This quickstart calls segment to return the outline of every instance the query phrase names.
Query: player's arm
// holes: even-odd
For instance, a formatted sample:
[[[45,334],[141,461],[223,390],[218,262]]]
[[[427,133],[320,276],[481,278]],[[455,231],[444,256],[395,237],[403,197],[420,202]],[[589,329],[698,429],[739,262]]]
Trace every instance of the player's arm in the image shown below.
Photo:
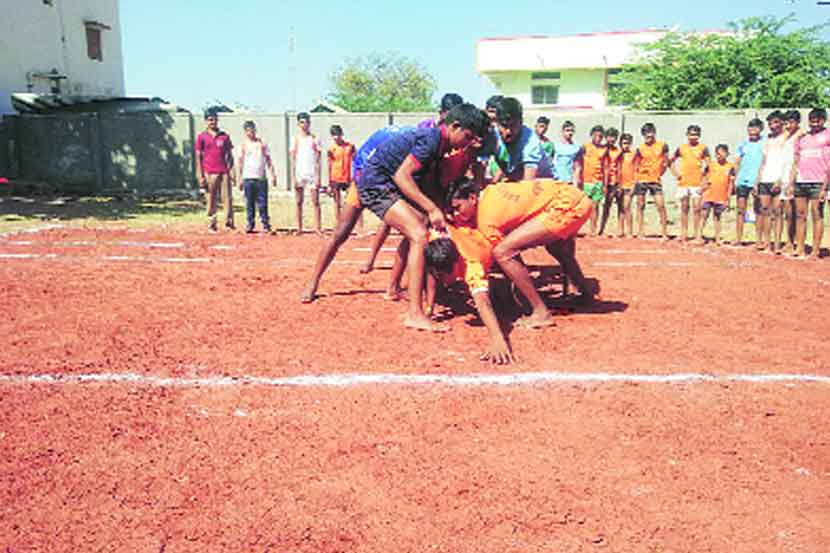
[[[580,147],[580,151],[575,158],[573,164],[573,173],[572,177],[574,185],[579,186],[582,182],[583,165],[582,156],[582,151]]]
[[[201,141],[197,140],[197,144],[195,152],[195,158],[196,174],[197,178],[200,188],[206,188],[207,184],[205,175],[203,169],[203,154]]]
[[[516,361],[509,344],[504,334],[489,297],[488,290],[479,290],[472,293],[474,301],[480,317],[488,331],[490,341],[488,347],[481,356],[481,360],[490,362],[494,364],[509,364]]]
[[[730,211],[732,208],[732,197],[735,192],[735,188],[736,172],[735,168],[730,170],[728,181],[729,182],[728,189],[729,189],[727,206]]]
[[[633,170],[635,178],[635,181],[637,181],[639,177],[639,173],[641,162],[641,156],[638,148],[635,152],[633,160]]]
[[[753,195],[758,196],[760,192],[759,188],[760,180],[760,176],[767,161],[766,146],[763,151],[762,157],[762,161],[757,172],[753,182]]]
[[[444,230],[446,226],[446,220],[443,213],[420,189],[414,179],[414,174],[421,168],[421,164],[416,157],[410,154],[405,159],[393,176],[393,180],[396,185],[403,194],[417,205],[428,215],[431,225],[438,230]]]
[[[314,186],[319,187],[321,183],[321,155],[319,145],[316,136],[313,136],[312,141],[312,145],[315,158],[315,181]]]
[[[532,164],[525,164],[523,167],[523,180],[532,180],[536,178],[538,171],[538,165]]]
[[[661,161],[660,174],[661,178],[663,176],[668,167],[669,148],[668,144],[664,144],[662,157]]]
[[[523,173],[523,180],[532,180],[536,178],[538,173],[538,168],[545,155],[544,151],[540,143],[534,139],[528,143],[522,151]]]
[[[293,189],[296,189],[297,182],[296,181],[296,161],[298,145],[297,137],[296,134],[292,140],[292,144],[291,149],[289,153],[289,179]]]
[[[334,154],[330,148],[327,152],[327,167],[328,181],[327,185],[331,192],[333,192],[333,188],[331,179],[333,160],[334,162]]]
[[[677,168],[677,161],[680,157],[679,147],[671,156],[669,160],[669,167],[671,172],[676,179],[680,181],[680,174]]]
[[[606,149],[606,154],[602,157],[601,161],[601,165],[603,177],[603,189],[606,194],[610,181],[610,159],[608,151]]]

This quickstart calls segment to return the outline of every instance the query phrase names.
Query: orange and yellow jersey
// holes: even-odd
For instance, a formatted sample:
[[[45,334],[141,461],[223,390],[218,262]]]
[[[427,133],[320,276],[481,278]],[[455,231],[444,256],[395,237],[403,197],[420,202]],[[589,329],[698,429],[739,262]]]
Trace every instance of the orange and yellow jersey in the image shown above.
[[[655,142],[650,145],[643,143],[637,149],[637,154],[640,159],[639,171],[636,176],[637,182],[644,183],[660,183],[664,167],[668,165],[668,147],[666,143],[655,139]]]
[[[477,212],[477,228],[494,247],[510,232],[525,222],[535,217],[544,211],[554,209],[566,210],[578,204],[586,196],[578,188],[569,183],[547,179],[537,179],[524,181],[496,183],[487,187],[480,193]]]
[[[702,181],[704,172],[703,165],[704,161],[709,161],[710,157],[708,147],[701,143],[693,146],[687,143],[678,147],[675,153],[675,157],[680,159],[680,164],[678,185],[682,187],[696,187],[700,186]]]
[[[734,165],[728,162],[722,163],[716,161],[708,165],[708,179],[709,185],[703,193],[702,198],[703,202],[710,202],[722,204],[726,204],[729,202],[730,188],[730,180],[735,176]]]
[[[619,183],[623,189],[629,190],[634,188],[636,183],[636,178],[634,162],[636,155],[636,151],[632,150],[621,153],[620,174],[620,181]]]
[[[590,142],[583,145],[582,166],[583,164],[582,177],[583,182],[588,183],[600,183],[604,182],[603,160],[605,157],[607,150],[606,146],[597,146]]]
[[[466,282],[471,294],[488,291],[489,285],[488,275],[492,262],[492,246],[489,242],[477,228],[466,226],[458,226],[448,225],[448,231],[459,253],[459,257],[455,264],[451,273],[444,278],[444,283],[447,284],[458,281]]]
[[[352,164],[356,151],[354,145],[345,141],[342,144],[332,143],[328,150],[328,157],[331,162],[330,181],[337,183],[350,183],[352,180],[351,176],[352,172]]]
[[[606,157],[608,161],[608,168],[609,184],[614,184],[612,185],[620,184],[620,164],[619,162],[623,152],[621,148],[617,146],[607,147]]]

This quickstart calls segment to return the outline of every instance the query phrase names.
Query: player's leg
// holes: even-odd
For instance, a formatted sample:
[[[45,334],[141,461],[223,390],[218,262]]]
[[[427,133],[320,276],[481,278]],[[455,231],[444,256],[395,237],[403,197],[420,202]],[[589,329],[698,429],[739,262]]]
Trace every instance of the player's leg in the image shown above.
[[[684,189],[680,194],[680,239],[683,243],[687,240],[689,209],[689,196]]]
[[[423,288],[425,265],[424,253],[428,240],[428,231],[421,215],[403,199],[398,199],[384,214],[383,221],[403,234],[404,238],[409,241],[409,250],[407,258],[408,277],[409,308],[403,326],[420,330],[439,331],[447,331],[447,326],[435,323],[426,316],[423,307]]]
[[[811,199],[809,204],[810,208],[810,214],[812,222],[812,250],[810,256],[811,259],[819,259],[821,246],[823,235],[823,202],[818,199]]]
[[[610,185],[609,184],[609,189],[605,195],[602,207],[602,213],[600,222],[600,226],[598,234],[601,235],[604,233],[610,214],[611,209],[614,199],[614,195]]]
[[[341,199],[341,189],[339,183],[334,183],[330,186],[333,188],[331,189],[334,206],[335,216],[335,220],[339,222],[342,208]]]
[[[694,238],[699,244],[701,241],[701,207],[702,201],[699,192],[694,192],[691,198],[691,207],[693,216],[694,232]]]
[[[736,245],[741,246],[743,245],[744,222],[747,206],[747,196],[739,194],[736,200],[736,206],[737,210],[736,215]]]
[[[231,230],[235,229],[233,207],[233,194],[230,176],[228,173],[220,174],[221,195],[225,213],[225,227]]]
[[[771,195],[768,188],[765,187],[760,196],[760,208],[756,223],[756,232],[757,240],[756,248],[760,251],[766,250],[769,245],[770,237],[771,201]]]
[[[781,209],[782,205],[780,194],[775,194],[771,196],[768,226],[768,230],[770,241],[770,248],[771,252],[776,254],[780,253],[782,230],[783,230]]]
[[[551,242],[545,246],[546,250],[557,260],[563,272],[568,278],[576,286],[580,293],[581,297],[579,301],[582,303],[588,303],[592,302],[597,291],[593,288],[585,277],[579,264],[575,256],[575,238],[571,237],[563,240],[558,239]]]
[[[714,228],[715,236],[714,238],[716,247],[722,245],[721,234],[721,224],[723,211],[724,211],[722,207],[716,205],[713,209]]]
[[[794,254],[796,251],[796,229],[797,223],[796,202],[794,198],[791,198],[786,201],[785,210],[787,221],[787,229],[790,252]]]
[[[301,302],[310,303],[316,298],[316,294],[321,278],[335,257],[340,247],[348,240],[355,225],[360,216],[362,209],[346,203],[343,209],[332,237],[324,243],[318,254],[317,260],[310,281],[301,295]]]
[[[208,225],[209,231],[213,232],[217,232],[217,217],[219,190],[219,184],[218,175],[214,174],[206,174],[206,183],[207,189],[206,193]]]
[[[295,186],[295,190],[296,216],[297,232],[300,236],[303,231],[303,214],[304,192],[304,181],[298,181]]]
[[[706,225],[708,221],[709,215],[711,208],[711,204],[708,202],[703,202],[701,209],[700,237],[699,240],[701,244],[705,244],[705,238],[704,233]]]
[[[794,255],[797,257],[803,257],[805,254],[806,228],[808,207],[809,207],[809,198],[800,194],[795,197],[796,225],[796,249]]]
[[[321,210],[319,191],[318,187],[312,182],[309,188],[313,208],[314,230],[318,235],[322,235]]]
[[[246,218],[246,224],[245,231],[249,233],[254,231],[256,211],[255,200],[257,191],[256,186],[257,181],[253,179],[243,179],[243,188],[245,200]]]
[[[271,228],[268,207],[268,188],[269,184],[267,179],[260,179],[258,182],[258,188],[257,201],[261,222],[263,227],[263,231],[268,233],[271,232]]]
[[[395,254],[389,282],[384,298],[391,301],[396,301],[400,299],[402,287],[402,280],[407,264],[409,252],[409,241],[404,238],[399,244]]]
[[[660,220],[662,240],[664,241],[668,240],[667,223],[667,212],[663,192],[662,194],[662,189],[659,185],[655,185],[652,193],[655,204],[657,207]]]
[[[636,238],[641,239],[644,237],[644,215],[646,203],[646,191],[643,185],[638,183],[634,193],[637,197],[637,233]]]
[[[381,249],[389,235],[391,230],[390,226],[382,221],[374,236],[370,247],[371,249],[366,263],[361,267],[360,272],[364,274],[372,271],[377,257]]]
[[[633,190],[623,190],[622,195],[622,212],[620,224],[621,224],[621,237],[626,237],[626,227],[629,234],[633,236],[633,222],[631,208],[631,204],[633,196]]]

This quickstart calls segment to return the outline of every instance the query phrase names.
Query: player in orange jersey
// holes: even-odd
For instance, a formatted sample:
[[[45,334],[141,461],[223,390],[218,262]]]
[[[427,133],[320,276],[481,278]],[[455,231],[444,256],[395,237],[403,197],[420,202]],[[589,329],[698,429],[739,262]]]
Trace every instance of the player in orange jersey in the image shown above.
[[[649,122],[642,125],[641,132],[645,142],[637,148],[634,162],[637,182],[635,189],[635,194],[638,198],[638,228],[637,237],[641,239],[644,235],[644,215],[646,203],[646,193],[651,194],[658,211],[660,219],[662,239],[668,241],[667,224],[667,216],[661,180],[668,166],[669,146],[664,142],[656,139],[656,126]]]
[[[592,128],[590,132],[591,141],[582,146],[582,191],[592,200],[593,208],[590,219],[592,236],[597,236],[597,222],[600,206],[604,199],[605,179],[605,159],[607,150],[604,143],[605,133],[603,126],[597,125]]]
[[[613,127],[606,130],[606,154],[604,162],[605,189],[604,194],[605,201],[603,207],[599,235],[603,234],[610,212],[612,204],[616,201],[617,207],[617,214],[619,230],[618,235],[624,236],[623,215],[623,193],[620,183],[620,173],[623,151],[617,144],[619,131]],[[609,238],[614,236],[608,233]]]
[[[734,187],[735,177],[734,165],[728,161],[729,150],[727,144],[720,144],[715,148],[716,160],[708,165],[707,174],[702,190],[702,220],[700,241],[703,242],[702,229],[706,224],[710,211],[713,213],[715,234],[714,243],[718,246],[722,245],[721,236],[721,216],[729,207]]]
[[[703,183],[707,165],[710,161],[710,154],[707,146],[700,142],[701,128],[697,125],[690,125],[687,129],[687,143],[682,145],[677,148],[670,159],[671,170],[678,182],[677,199],[680,203],[681,213],[681,224],[680,239],[684,242],[688,242],[688,224],[690,207],[693,214],[694,228],[694,239],[700,240],[701,212],[701,187]],[[679,159],[679,170],[676,166]]]

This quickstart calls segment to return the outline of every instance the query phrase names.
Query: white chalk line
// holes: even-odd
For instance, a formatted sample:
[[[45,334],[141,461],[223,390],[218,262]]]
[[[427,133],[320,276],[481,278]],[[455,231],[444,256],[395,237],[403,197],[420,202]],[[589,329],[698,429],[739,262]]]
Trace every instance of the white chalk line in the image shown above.
[[[212,261],[212,258],[202,257],[187,258],[177,257],[159,257],[131,256],[113,255],[97,257],[89,256],[69,256],[56,254],[14,253],[0,252],[0,259],[11,260],[56,260],[84,260],[117,261],[152,262],[175,263],[207,263]]]
[[[450,375],[446,374],[400,374],[396,373],[303,375],[282,377],[224,376],[189,378],[156,376],[131,373],[66,374],[0,375],[0,384],[17,385],[46,385],[123,384],[156,387],[181,387],[185,388],[208,387],[239,387],[243,386],[317,388],[335,387],[339,388],[377,385],[396,386],[439,386],[460,387],[493,386],[498,387],[546,384],[723,384],[734,383],[773,384],[830,384],[830,376],[803,374],[735,374],[715,375],[699,373],[645,374],[583,373],[555,372],[529,372],[523,373]]]
[[[701,265],[697,263],[681,261],[657,262],[634,261],[624,262],[615,262],[611,261],[605,262],[599,261],[601,262],[594,262],[592,266],[603,267],[659,267],[657,266],[666,267],[691,267]]]
[[[22,234],[35,234],[46,231],[56,229],[64,228],[64,225],[54,224],[45,225],[27,229],[9,231],[0,233],[0,238],[10,237]]]

